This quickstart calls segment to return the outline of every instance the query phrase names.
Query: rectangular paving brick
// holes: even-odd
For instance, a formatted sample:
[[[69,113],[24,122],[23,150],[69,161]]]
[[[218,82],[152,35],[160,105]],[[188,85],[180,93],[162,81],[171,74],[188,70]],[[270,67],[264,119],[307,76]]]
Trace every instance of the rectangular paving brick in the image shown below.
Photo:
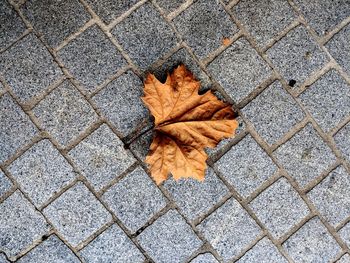
[[[206,254],[201,254],[192,260],[190,263],[219,263],[212,254],[208,253],[204,253]]]
[[[138,167],[115,185],[110,188],[102,197],[103,199],[113,212],[131,232],[135,232],[144,225],[160,210],[166,206],[167,202],[161,191],[156,186],[142,168]]]
[[[87,263],[117,262],[134,263],[140,263],[144,262],[144,256],[127,236],[120,227],[115,224],[113,224],[85,247],[79,252],[79,253],[85,261]]]
[[[137,238],[138,241],[147,254],[156,262],[162,263],[175,262],[185,262],[190,256],[193,253],[202,246],[202,241],[196,236],[194,232],[177,211],[171,210],[158,219],[150,226],[145,229]]]
[[[66,80],[60,86],[55,89],[38,104],[37,104],[33,110],[34,115],[38,118],[41,126],[50,133],[51,133],[56,140],[62,145],[67,145],[86,129],[92,125],[97,119],[97,115],[91,106],[71,83]]]
[[[345,226],[341,228],[338,232],[341,238],[342,238],[349,248],[350,248],[350,222],[348,222]]]
[[[320,183],[309,192],[308,196],[314,204],[324,218],[332,225],[336,227],[337,225],[350,216],[350,174],[346,171],[344,167],[340,166],[334,170]]]
[[[295,125],[303,119],[306,116],[298,105],[289,94],[285,91],[280,82],[276,81],[260,94],[255,99],[242,109],[243,114],[251,121],[254,127],[267,143],[271,145],[275,143],[280,139]]]
[[[237,18],[241,21],[250,34],[254,37],[258,44],[260,48],[266,47],[265,46],[284,29],[293,22],[296,16],[292,8],[287,1],[283,0],[276,0],[272,1],[268,0],[262,0],[258,1],[250,0],[243,0],[238,2],[238,4],[233,7],[232,11]]]
[[[144,161],[147,155],[150,148],[150,146],[152,142],[154,134],[152,130],[149,131],[139,137],[130,144],[130,149],[140,160]]]
[[[290,139],[275,150],[274,154],[276,157],[278,162],[282,164],[287,171],[298,183],[301,187],[305,187],[309,183],[316,178],[331,165],[337,160],[335,156],[329,147],[317,133],[310,123]]]
[[[64,193],[43,210],[44,214],[57,230],[70,245],[77,246],[98,230],[105,224],[112,220],[112,216],[96,198],[83,183],[78,183]]]
[[[97,25],[94,25],[87,29],[75,39],[70,42],[57,53],[59,57],[72,74],[82,85],[88,92],[92,92],[95,88],[113,75],[121,68],[127,64],[125,60],[117,49]]]
[[[5,94],[0,97],[0,163],[3,162],[13,155],[20,148],[26,145],[34,136],[38,134],[38,130],[28,117],[22,110],[13,100],[8,94]]]
[[[299,195],[285,178],[281,178],[266,189],[252,201],[249,205],[262,223],[263,223],[270,232],[274,238],[280,238],[284,235],[296,225],[302,221],[310,212],[307,206]]]
[[[208,70],[216,80],[225,90],[232,99],[238,102],[246,97],[265,80],[271,75],[271,71],[268,65],[250,45],[246,39],[242,38],[235,42],[211,62],[208,66]]]
[[[117,129],[124,137],[145,125],[148,116],[148,111],[140,98],[143,94],[142,90],[143,88],[143,84],[137,75],[135,75],[132,71],[128,71],[110,83],[92,98],[100,111]]]
[[[261,234],[261,230],[257,224],[234,198],[231,198],[223,205],[216,210],[203,221],[197,227],[222,258],[226,262],[237,256],[252,243],[257,236]]]
[[[167,13],[170,13],[174,11],[178,8],[184,3],[187,1],[185,0],[156,0],[157,4]]]
[[[0,263],[10,263],[10,261],[8,261],[5,255],[6,254],[1,253],[0,256]]]
[[[328,60],[328,58],[303,26],[298,26],[292,30],[280,40],[266,52],[268,56],[277,69],[292,87],[298,87],[311,75],[322,68]]]
[[[345,254],[345,255],[340,258],[340,259],[335,262],[337,263],[349,263],[350,261],[350,255],[349,254]]]
[[[350,163],[350,123],[348,123],[337,132],[334,137],[334,140],[337,146],[345,157]]]
[[[135,11],[115,27],[111,32],[121,44],[130,57],[141,69],[146,70],[151,64],[171,50],[175,46],[178,41],[172,29],[161,16],[159,12],[155,9],[151,3],[146,3]]]
[[[75,173],[67,161],[51,143],[50,141],[46,139],[35,144],[9,166],[8,170],[18,183],[21,188],[33,202],[36,207],[40,207],[43,204],[63,187],[68,185],[75,177]]]
[[[272,161],[270,157],[266,153],[256,142],[250,135],[248,135],[235,145],[218,160],[215,164],[218,170],[228,182],[234,186],[234,187],[242,197],[246,198],[258,188],[263,183],[275,173],[277,169],[276,165]]]
[[[68,153],[69,155],[82,173],[92,184],[97,190],[99,190],[108,184],[110,181],[119,176],[129,168],[135,161],[132,155],[129,151],[125,150],[122,142],[110,129],[105,123],[82,141]]]
[[[33,98],[44,93],[46,89],[62,76],[62,72],[49,53],[37,37],[33,34],[29,34],[0,55],[0,73],[2,74],[12,90],[22,103],[27,103]]]
[[[237,26],[234,23],[221,5],[216,0],[204,0],[202,1],[197,1],[173,20],[175,25],[180,33],[188,44],[194,51],[195,54],[201,59],[205,58],[208,55],[222,45],[223,39],[232,37],[238,30]]]
[[[228,194],[228,190],[220,179],[219,179],[211,168],[207,168],[205,179],[202,183],[198,181],[193,179],[185,179],[176,181],[172,178],[168,180],[164,183],[164,187],[170,192],[171,196],[178,206],[179,206],[183,213],[188,219],[193,220],[200,216],[202,216],[213,206],[218,202],[226,195]]]
[[[13,185],[10,179],[0,170],[0,197],[8,191],[10,190],[10,189]]]
[[[79,263],[80,261],[76,255],[55,235],[51,235],[48,239],[43,242],[17,261],[19,263],[36,263],[40,262],[45,263],[43,262],[52,263],[58,263],[62,262],[67,263]]]
[[[5,252],[8,257],[12,260],[21,252],[25,250],[35,242],[41,239],[41,237],[47,233],[50,228],[45,219],[23,195],[19,190],[18,190],[0,204],[0,250]]]
[[[338,244],[328,232],[328,231],[318,218],[314,218],[308,222],[304,225],[286,241],[283,245],[287,252],[296,263],[310,263],[315,262],[322,263],[331,262],[341,250]]]
[[[325,132],[328,132],[346,118],[350,116],[350,86],[339,74],[336,70],[331,70],[324,75],[314,83],[304,92],[299,97],[306,108],[308,109],[312,116]]]

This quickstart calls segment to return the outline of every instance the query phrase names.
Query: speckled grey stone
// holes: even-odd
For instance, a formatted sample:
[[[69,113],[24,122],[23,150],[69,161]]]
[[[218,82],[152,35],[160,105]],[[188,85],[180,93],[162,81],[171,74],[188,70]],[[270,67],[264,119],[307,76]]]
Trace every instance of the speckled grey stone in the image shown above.
[[[346,25],[343,29],[333,36],[333,37],[326,45],[327,48],[332,56],[343,68],[346,71],[349,76],[350,74],[350,55],[349,57],[350,51],[350,24]]]
[[[340,236],[345,242],[350,249],[350,222],[348,222],[345,226],[341,228],[338,232]]]
[[[350,115],[350,85],[341,77],[337,71],[331,70],[314,83],[304,92],[300,96],[301,101],[309,111],[313,117],[325,132],[329,132],[333,128]]]
[[[79,81],[88,92],[92,92],[95,88],[118,71],[122,67],[126,65],[126,61],[125,60],[117,49],[97,25],[93,25],[75,39],[59,50],[58,55],[62,60],[64,64],[78,81]]]
[[[0,256],[0,263],[9,263],[11,262],[7,260],[5,255],[1,253]]]
[[[276,81],[259,95],[242,110],[243,114],[250,120],[257,131],[267,143],[271,145],[275,143],[280,139],[295,125],[303,119],[305,115],[297,104],[293,99],[283,88],[280,82]]]
[[[238,30],[237,26],[234,23],[221,5],[215,0],[203,0],[196,2],[174,19],[175,26],[188,44],[193,50],[196,55],[201,59],[205,58],[208,55],[222,45],[222,39],[232,37]]]
[[[348,123],[335,134],[334,139],[335,143],[342,153],[347,159],[350,163],[350,123]]]
[[[338,24],[348,17],[350,13],[350,3],[348,0],[334,1],[330,1],[316,0],[312,1],[304,0],[296,0],[295,2],[300,9],[302,14],[306,19],[307,23],[311,25],[311,26],[319,35],[323,35],[334,28]]]
[[[232,10],[235,16],[242,22],[244,26],[248,31],[256,40],[258,44],[261,48],[265,46],[284,29],[294,21],[295,17],[294,11],[290,5],[286,1],[282,0],[276,0],[272,1],[268,0],[259,1],[249,0],[243,0],[238,2],[238,4],[234,6]]]
[[[42,34],[45,40],[50,46],[55,47],[57,46],[70,35],[78,31],[90,18],[90,16],[85,9],[82,4],[80,4],[78,0],[62,1],[64,0],[48,0],[44,1],[40,0],[28,0],[21,9],[23,13],[31,23],[35,29]]]
[[[135,4],[139,1],[137,0],[127,0],[129,1],[121,0],[88,0],[86,1],[97,15],[107,24],[121,15],[128,10]]]
[[[151,130],[147,132],[139,137],[130,144],[130,149],[140,160],[144,161],[147,155],[151,145],[153,138],[153,131]]]
[[[272,61],[276,68],[283,76],[288,81],[295,80],[295,87],[300,86],[309,76],[322,68],[328,60],[326,55],[312,38],[311,36],[303,26],[299,26],[293,29],[266,52],[268,56]]]
[[[350,263],[350,255],[349,254],[345,254],[345,255],[341,257],[338,261],[335,262],[337,263]]]
[[[68,247],[56,236],[52,235],[46,240],[17,261],[19,263],[79,263],[80,261]]]
[[[166,13],[170,13],[174,11],[178,8],[184,3],[187,1],[185,0],[158,0],[156,1],[159,5]]]
[[[110,129],[105,123],[82,141],[68,153],[82,173],[91,183],[98,190],[107,185],[110,181],[124,172],[136,161],[129,151],[125,150],[122,142]]]
[[[18,149],[27,144],[34,136],[38,134],[38,130],[30,120],[29,118],[22,110],[12,99],[8,94],[5,94],[0,97],[0,163],[4,161],[14,154]]]
[[[208,253],[204,253],[206,254],[201,254],[192,260],[190,263],[219,263],[212,254]]]
[[[13,185],[9,178],[0,170],[0,197],[8,191],[10,190],[10,189]]]
[[[311,124],[309,124],[297,133],[290,139],[276,150],[274,154],[278,162],[282,164],[287,171],[298,183],[301,187],[305,187],[309,183],[336,161],[336,157],[331,150],[313,128]]]
[[[66,240],[74,247],[78,245],[94,233],[105,224],[112,220],[112,216],[88,189],[83,183],[79,182],[64,193],[43,210],[43,213],[63,237]]]
[[[175,262],[185,262],[188,257],[202,245],[202,241],[196,236],[194,232],[177,211],[171,210],[158,219],[150,226],[145,229],[137,238],[138,242],[150,257],[156,262],[162,263]]]
[[[310,213],[309,209],[302,199],[285,178],[281,178],[270,186],[254,199],[249,205],[257,216],[275,238],[280,238],[301,221],[305,217]]]
[[[0,26],[1,24],[0,31],[0,50],[5,48],[15,41],[23,34],[26,29],[25,25],[16,12],[7,1],[1,1],[0,6]]]
[[[206,179],[202,182],[192,179],[183,179],[176,182],[173,178],[166,181],[164,185],[166,189],[170,192],[172,198],[180,208],[185,216],[189,219],[193,220],[200,216],[203,216],[213,206],[219,201],[226,195],[228,194],[228,190],[220,179],[216,176],[214,172],[211,168],[207,168],[205,178]]]
[[[320,263],[325,263],[330,262],[335,259],[336,255],[340,253],[341,249],[337,243],[329,233],[325,227],[318,218],[313,218],[303,226],[286,241],[283,245],[287,252],[296,263],[311,263],[315,262]]]
[[[33,110],[34,115],[38,118],[41,126],[50,133],[51,133],[56,140],[62,145],[66,145],[68,144],[87,128],[97,121],[97,115],[93,110],[93,109],[79,92],[74,87],[69,81],[64,81],[61,85],[44,98]]]
[[[264,263],[286,263],[288,262],[281,254],[277,249],[275,245],[266,237],[261,240],[242,257],[236,262],[239,263],[251,263],[255,262]]]
[[[0,82],[0,95],[5,92],[5,88],[3,84]]]
[[[39,40],[33,34],[29,34],[3,53],[0,56],[0,72],[8,83],[10,87],[22,103],[28,102],[31,99],[41,94],[52,84],[59,78],[62,76],[62,72],[49,53]]]
[[[93,97],[93,100],[104,116],[125,136],[129,134],[139,127],[147,118],[148,112],[141,100],[143,84],[139,78],[131,71],[128,71],[110,83],[103,89]]]
[[[38,240],[49,231],[49,226],[42,215],[37,211],[35,209],[28,200],[26,200],[22,193],[18,190],[0,204],[0,250],[5,252],[9,259],[14,260],[15,256],[30,246],[33,242]]]
[[[49,140],[45,139],[35,144],[8,167],[8,170],[18,183],[21,188],[33,202],[36,207],[40,207],[43,204],[63,187],[69,184],[75,177],[73,169],[66,160],[50,142]]]
[[[218,160],[215,165],[219,171],[230,184],[232,184],[242,197],[246,198],[264,182],[276,172],[277,168],[274,164],[271,159],[261,147],[256,142],[249,134],[242,140],[231,148],[229,151]]]
[[[249,44],[246,39],[243,38],[238,40],[212,61],[208,66],[208,70],[212,75],[225,90],[237,103],[246,97],[266,79],[270,76],[271,72],[269,67],[267,64]]]
[[[202,232],[205,237],[214,248],[226,262],[235,257],[249,246],[261,232],[260,228],[257,224],[234,198],[231,198],[223,205],[216,210],[203,221],[201,223],[197,228]]]
[[[88,263],[111,263],[115,262],[132,263],[139,263],[144,262],[144,256],[127,236],[120,227],[114,224],[106,230],[90,243],[80,251],[80,254],[84,260]]]
[[[175,34],[172,29],[150,3],[146,3],[135,11],[129,16],[115,27],[111,32],[116,37],[130,57],[142,70],[146,69],[153,63],[168,52],[176,45],[177,39]]]
[[[138,167],[132,172],[113,186],[103,195],[103,199],[115,214],[130,231],[135,232],[154,216],[154,214],[166,206],[166,199],[142,168]]]
[[[321,214],[328,222],[334,226],[336,226],[341,222],[350,216],[350,176],[347,172],[344,167],[340,166],[334,170],[319,184],[311,190],[307,195],[314,204]]]

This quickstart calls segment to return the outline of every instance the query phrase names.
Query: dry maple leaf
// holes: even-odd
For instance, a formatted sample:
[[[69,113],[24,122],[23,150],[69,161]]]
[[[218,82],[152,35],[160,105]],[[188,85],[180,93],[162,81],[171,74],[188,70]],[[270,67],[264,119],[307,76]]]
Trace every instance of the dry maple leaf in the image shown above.
[[[158,185],[167,179],[170,172],[175,179],[191,177],[201,181],[204,179],[206,166],[207,155],[203,148],[210,147],[214,147],[224,138],[231,137],[238,125],[235,119],[235,115],[230,105],[221,101],[210,91],[202,95],[198,94],[200,85],[199,81],[195,80],[191,72],[186,69],[184,65],[180,65],[174,70],[172,74],[168,75],[165,83],[161,83],[153,74],[149,74],[144,83],[144,96],[142,99],[149,109],[155,120],[155,136],[150,147],[150,151],[146,159],[146,163],[150,165],[151,174]]]

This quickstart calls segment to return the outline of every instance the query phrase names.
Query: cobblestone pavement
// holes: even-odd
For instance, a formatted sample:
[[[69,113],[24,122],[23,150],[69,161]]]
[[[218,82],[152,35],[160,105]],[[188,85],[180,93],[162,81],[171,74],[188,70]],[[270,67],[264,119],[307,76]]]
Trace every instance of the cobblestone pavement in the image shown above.
[[[141,0],[0,0],[0,262],[67,263],[161,262],[170,263],[183,262],[200,263],[235,262],[243,263],[326,262],[350,263],[350,1],[306,0],[219,0]],[[146,109],[141,102],[142,82],[147,72],[153,72],[161,79],[181,61],[201,80],[204,89],[211,88],[221,97],[232,103],[239,114],[240,125],[235,138],[221,142],[217,148],[209,150],[208,170],[204,183],[189,180],[176,182],[170,179],[158,187],[153,183],[143,162],[152,138],[152,122]]]

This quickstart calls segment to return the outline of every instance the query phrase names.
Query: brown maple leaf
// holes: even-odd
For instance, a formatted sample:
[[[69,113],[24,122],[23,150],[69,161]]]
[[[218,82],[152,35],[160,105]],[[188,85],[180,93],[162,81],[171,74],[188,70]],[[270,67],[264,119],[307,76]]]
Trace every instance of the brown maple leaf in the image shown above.
[[[195,79],[191,72],[186,69],[184,65],[179,65],[172,73],[168,75],[165,83],[161,83],[153,74],[149,74],[144,83],[144,96],[142,99],[149,109],[155,120],[155,135],[148,154],[146,158],[146,163],[150,165],[150,173],[158,185],[167,179],[170,172],[175,179],[191,177],[201,181],[204,180],[206,165],[207,155],[203,148],[210,147],[214,147],[224,138],[231,137],[238,125],[235,119],[235,115],[230,105],[221,101],[210,91],[202,95],[198,94],[200,82]]]

